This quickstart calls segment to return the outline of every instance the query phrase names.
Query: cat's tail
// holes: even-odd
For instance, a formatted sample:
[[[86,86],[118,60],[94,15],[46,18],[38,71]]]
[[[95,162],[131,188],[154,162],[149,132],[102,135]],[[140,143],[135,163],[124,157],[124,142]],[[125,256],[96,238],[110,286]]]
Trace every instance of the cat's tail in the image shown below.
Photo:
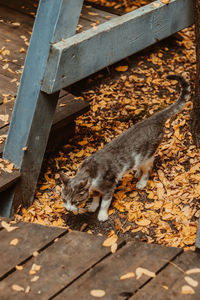
[[[183,76],[179,75],[169,75],[168,74],[167,79],[173,80],[177,80],[180,83],[181,87],[181,91],[179,96],[175,103],[174,103],[162,111],[161,111],[163,118],[164,123],[166,121],[171,117],[181,111],[188,100],[190,95],[190,85],[189,83]]]

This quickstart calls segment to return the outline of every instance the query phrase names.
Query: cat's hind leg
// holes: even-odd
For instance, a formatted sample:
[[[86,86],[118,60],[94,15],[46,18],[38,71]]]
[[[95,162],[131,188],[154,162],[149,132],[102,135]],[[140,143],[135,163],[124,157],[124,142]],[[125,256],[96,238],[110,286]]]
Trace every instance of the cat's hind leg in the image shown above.
[[[154,158],[154,156],[151,157],[144,161],[142,163],[140,166],[140,170],[142,171],[142,175],[139,181],[137,182],[136,187],[136,188],[141,189],[145,188],[149,178],[150,173],[152,169]]]
[[[100,192],[94,191],[92,196],[93,198],[92,202],[88,207],[88,211],[91,212],[95,212],[99,206],[99,204],[101,196]]]

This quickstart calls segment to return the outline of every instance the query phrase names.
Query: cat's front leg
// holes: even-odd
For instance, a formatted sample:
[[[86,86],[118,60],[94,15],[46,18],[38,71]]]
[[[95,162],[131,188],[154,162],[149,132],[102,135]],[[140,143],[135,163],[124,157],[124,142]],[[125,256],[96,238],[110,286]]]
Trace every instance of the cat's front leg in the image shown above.
[[[95,193],[93,196],[93,198],[92,203],[87,207],[89,208],[87,208],[89,212],[95,212],[97,209],[99,205],[101,195],[100,197],[100,193]]]
[[[108,193],[110,194],[103,195],[101,204],[100,209],[98,215],[98,219],[99,221],[103,221],[103,222],[107,220],[108,220],[108,210],[112,200],[113,191],[112,193]]]

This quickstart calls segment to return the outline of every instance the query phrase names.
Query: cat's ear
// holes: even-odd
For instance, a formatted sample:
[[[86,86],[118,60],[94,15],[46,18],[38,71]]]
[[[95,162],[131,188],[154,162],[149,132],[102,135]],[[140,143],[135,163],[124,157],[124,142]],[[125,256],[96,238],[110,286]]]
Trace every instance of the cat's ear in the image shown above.
[[[60,178],[63,184],[67,185],[69,181],[69,177],[63,172],[60,172]]]

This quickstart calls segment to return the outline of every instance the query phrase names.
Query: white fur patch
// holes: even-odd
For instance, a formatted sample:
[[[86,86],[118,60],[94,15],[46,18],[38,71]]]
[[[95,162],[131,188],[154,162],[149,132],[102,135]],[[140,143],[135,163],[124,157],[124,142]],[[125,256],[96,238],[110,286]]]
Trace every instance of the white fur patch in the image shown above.
[[[107,220],[108,220],[108,215],[107,210],[100,210],[98,216],[98,220],[103,222]]]
[[[72,205],[68,200],[67,203],[64,203],[65,208],[70,211],[76,211],[79,209],[74,205]]]
[[[138,155],[135,151],[134,153],[133,151],[132,156],[133,157],[135,162],[134,167],[133,169],[136,170],[139,166],[141,162],[141,154],[139,153]]]

